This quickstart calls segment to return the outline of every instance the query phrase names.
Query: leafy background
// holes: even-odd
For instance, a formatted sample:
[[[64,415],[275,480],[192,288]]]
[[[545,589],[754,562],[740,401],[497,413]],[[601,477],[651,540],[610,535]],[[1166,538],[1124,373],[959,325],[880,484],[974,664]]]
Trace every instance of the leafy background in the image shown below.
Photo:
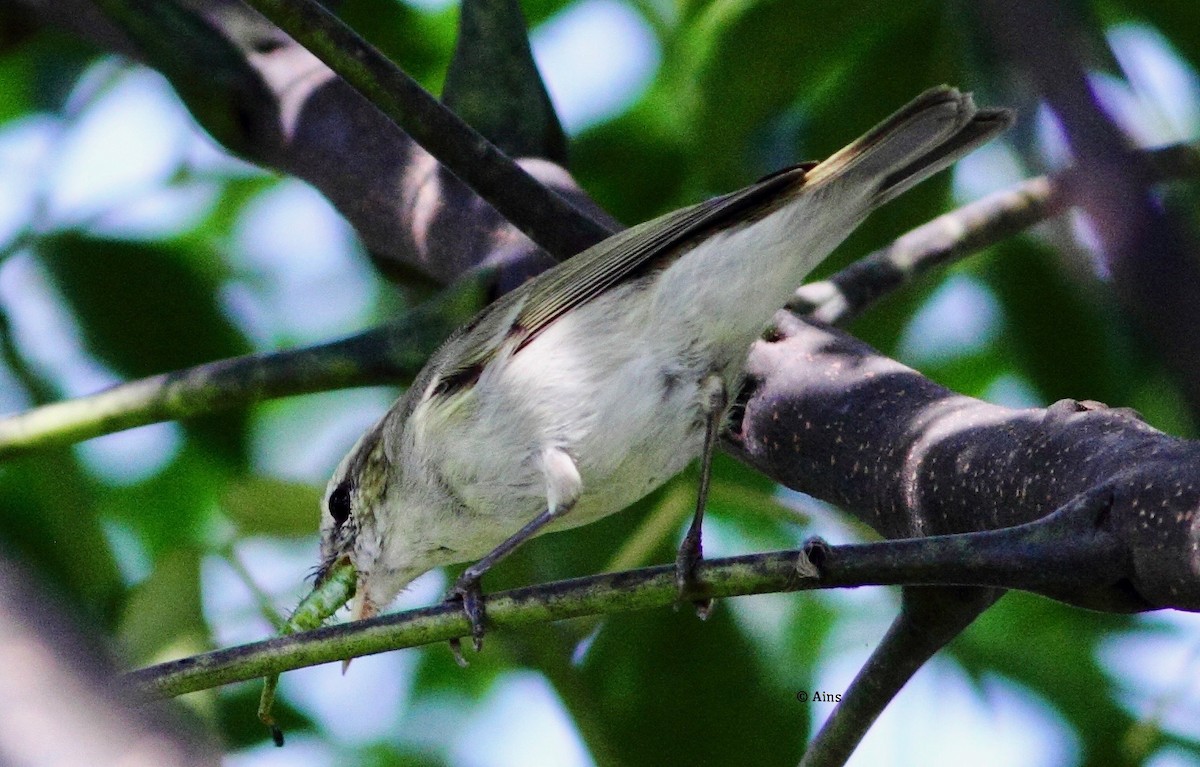
[[[0,409],[14,411],[137,377],[251,351],[291,347],[347,334],[389,317],[401,300],[372,270],[352,231],[311,188],[235,161],[203,135],[160,77],[46,28],[0,36]],[[895,595],[882,590],[733,599],[701,625],[688,611],[644,613],[489,636],[486,651],[462,672],[442,646],[358,659],[343,680],[334,666],[289,673],[281,686],[289,747],[275,751],[253,716],[256,685],[188,695],[179,710],[224,741],[228,764],[792,764],[831,704],[796,701],[797,691],[841,692],[894,614]],[[1013,103],[1020,92],[987,52],[986,37],[964,3],[906,2],[528,0],[524,4],[540,66],[572,137],[572,167],[582,185],[621,220],[635,222],[745,183],[785,163],[825,156],[925,87],[945,81],[973,89],[982,103]],[[269,635],[263,604],[286,610],[299,598],[314,559],[318,490],[343,452],[396,395],[392,389],[367,389],[294,398],[227,415],[148,427],[0,464],[0,540],[80,621],[109,637],[127,665],[136,666]],[[1191,615],[1105,616],[1012,594],[918,675],[868,736],[853,764],[1194,764],[1200,755],[1200,623]],[[1170,381],[1119,316],[1095,265],[1086,221],[1066,216],[895,295],[852,328],[862,338],[960,392],[1013,406],[1043,405],[1066,395],[1131,406],[1167,432],[1195,438],[1196,426]],[[1196,139],[1200,130],[1200,10],[1190,1],[1072,3],[1093,39],[1092,78],[1110,112],[1141,145]],[[691,470],[629,511],[586,528],[541,539],[488,578],[489,589],[670,559],[692,501],[696,476]],[[827,273],[948,208],[1065,161],[1057,125],[1038,105],[1022,102],[1021,125],[1013,134],[874,216],[822,269]],[[813,533],[841,542],[867,535],[828,506],[778,489],[727,459],[719,460],[705,550],[725,554],[794,546]],[[436,93],[453,46],[457,10],[442,1],[346,0],[339,13]],[[433,572],[415,583],[396,607],[426,604],[442,594],[448,578]],[[1195,190],[1179,184],[1164,199],[1195,228]]]

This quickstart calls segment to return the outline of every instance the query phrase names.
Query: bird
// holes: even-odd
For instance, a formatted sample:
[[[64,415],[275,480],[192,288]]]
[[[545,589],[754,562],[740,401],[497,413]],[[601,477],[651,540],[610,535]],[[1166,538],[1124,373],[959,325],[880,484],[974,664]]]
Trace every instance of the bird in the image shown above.
[[[977,108],[970,94],[943,85],[926,91],[858,139],[821,162],[790,166],[742,189],[672,212],[613,235],[497,299],[449,337],[390,409],[359,438],[332,475],[321,504],[319,577],[348,560],[357,572],[351,619],[373,617],[416,577],[441,566],[470,562],[446,599],[461,600],[478,651],[484,634],[481,576],[513,550],[536,535],[586,524],[630,506],[700,457],[701,477],[695,514],[676,558],[676,580],[682,594],[692,582],[702,557],[701,530],[712,454],[751,346],[804,279],[869,213],[1004,131],[1014,121],[1010,110]]]

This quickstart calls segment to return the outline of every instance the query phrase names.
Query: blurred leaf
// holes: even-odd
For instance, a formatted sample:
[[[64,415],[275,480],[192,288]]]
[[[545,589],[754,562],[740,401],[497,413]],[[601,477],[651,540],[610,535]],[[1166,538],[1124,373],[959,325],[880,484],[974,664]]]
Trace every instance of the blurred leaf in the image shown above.
[[[247,203],[279,184],[280,180],[277,176],[264,174],[220,179],[220,192],[212,210],[197,232],[183,235],[181,239],[185,246],[199,250],[205,247],[205,243],[227,241],[235,232],[236,228],[241,222]],[[184,173],[184,179],[192,178],[192,174]],[[208,178],[202,174],[193,175]],[[193,236],[197,241],[192,243]]]
[[[418,696],[435,696],[442,700],[458,698],[459,705],[467,705],[468,701],[481,699],[492,686],[498,677],[511,667],[511,659],[496,649],[495,637],[486,637],[484,652],[474,654],[469,641],[464,642],[464,653],[471,666],[466,670],[458,666],[447,644],[411,649],[420,655],[413,682],[414,694]]]
[[[764,550],[790,546],[802,535],[802,518],[783,504],[777,495],[778,485],[771,480],[728,456],[718,453],[714,458],[711,483],[706,515],[722,519],[736,527],[753,550]],[[685,475],[691,483],[689,497],[689,520],[699,486],[699,469],[697,461]],[[725,552],[730,555],[741,552]]]
[[[939,276],[931,275],[910,285],[905,286],[885,297],[849,325],[848,330],[856,337],[866,342],[884,354],[894,357],[898,355],[900,342],[907,325],[937,287]],[[853,260],[855,255],[866,255],[864,250],[848,251],[844,245],[834,256],[837,263]],[[834,269],[832,266],[819,269],[822,274]],[[910,194],[924,191],[919,187]],[[839,258],[839,253],[847,254]]]
[[[77,317],[90,350],[129,379],[178,369],[249,352],[248,343],[218,307],[216,276],[192,265],[210,259],[212,255],[192,253],[168,243],[151,244],[98,239],[79,234],[65,234],[41,240],[37,253]],[[193,419],[185,426],[234,463],[241,463],[244,452],[244,416],[236,413]]]
[[[353,764],[359,767],[438,767],[449,764],[441,755],[427,751],[417,751],[410,749],[405,749],[389,743],[373,743],[360,750]]]
[[[139,666],[162,660],[164,654],[176,657],[194,654],[211,648],[209,633],[204,620],[200,594],[200,553],[191,549],[178,549],[159,559],[150,576],[134,588],[124,608],[118,635],[129,664]]]
[[[922,365],[921,372],[929,378],[958,393],[979,398],[1001,376],[1009,371],[1011,361],[1005,357],[996,344],[992,343],[979,351],[939,363]]]
[[[218,465],[198,449],[187,446],[164,470],[146,479],[126,486],[109,488],[99,499],[99,507],[104,515],[122,519],[138,534],[139,539],[153,558],[172,553],[178,548],[201,547],[211,543],[213,513],[224,473]]]
[[[523,0],[521,4],[522,10],[525,15],[531,30],[560,12],[576,3],[578,0]]]
[[[993,248],[991,257],[984,261],[980,271],[1006,308],[1004,344],[1018,361],[1027,376],[1049,402],[1062,398],[1093,399],[1116,405],[1130,401],[1133,369],[1137,364],[1128,334],[1120,325],[1115,306],[1104,296],[1098,283],[1083,284],[1081,276],[1066,275],[1059,256],[1027,238],[1008,242]]]
[[[630,765],[696,764],[786,764],[798,761],[807,737],[803,711],[793,694],[812,678],[796,668],[765,668],[755,645],[738,629],[728,610],[718,605],[709,620],[701,623],[690,609],[650,611],[610,617],[588,652],[580,672],[585,682],[591,687],[621,764]]]
[[[912,28],[930,29],[938,6],[928,1],[882,4],[859,0],[850,2],[797,4],[788,0],[744,0],[707,6],[688,30],[688,47],[697,52],[694,71],[683,71],[694,104],[693,139],[708,151],[706,169],[711,184],[720,189],[733,188],[753,179],[747,176],[748,139],[767,119],[779,114],[799,99],[817,107],[809,116],[817,125],[836,134],[836,143],[814,142],[818,157],[826,156],[888,113],[893,81],[906,92],[894,105],[898,107],[922,89],[908,87],[909,80],[920,81],[930,46],[912,46]],[[886,47],[891,59],[889,68],[870,67],[869,82],[855,83],[854,67],[869,63],[877,49]],[[856,128],[856,119],[863,110],[871,116]],[[861,23],[869,12],[871,24]],[[890,75],[880,83],[879,72]]]
[[[145,243],[98,239],[78,234],[65,234],[43,240],[37,253],[78,316],[90,347],[103,359],[127,376],[145,376],[249,351],[247,343],[220,310],[214,295],[217,285],[188,263],[201,257],[180,251],[167,243]]]
[[[935,4],[922,2],[904,5],[904,12],[886,16],[887,26],[870,25],[868,37],[855,44],[852,55],[834,56],[844,64],[831,81],[802,93],[798,103],[803,117],[798,134],[799,159],[819,159],[827,157],[887,117],[926,89],[944,83],[970,90],[973,84],[963,70],[959,40],[951,11]],[[904,232],[948,210],[949,173],[942,173],[873,213],[813,276],[826,275],[886,244]],[[873,337],[865,340],[889,348],[891,344]],[[915,46],[914,40],[925,41]]]
[[[235,523],[243,536],[265,535],[288,537],[296,537],[316,534],[322,491],[313,486],[266,477],[249,476],[233,482],[227,487],[221,503],[222,508]]]
[[[632,225],[698,200],[685,198],[684,190],[685,179],[693,167],[686,145],[672,125],[662,119],[662,109],[670,107],[649,96],[626,114],[585,131],[571,146],[572,169],[583,186],[608,212],[627,225]]]
[[[78,612],[101,626],[110,627],[114,624],[124,586],[94,509],[94,488],[68,451],[44,451],[34,456],[5,460],[0,469],[0,545],[37,571],[40,586],[69,602]]]
[[[90,64],[96,55],[96,51],[81,41],[57,30],[41,28],[31,37],[24,40],[15,48],[3,51],[0,61],[0,124],[35,111],[57,111],[62,105],[81,72]],[[0,18],[0,22],[16,23],[7,17]],[[0,32],[0,37],[15,30],[11,28]]]
[[[1110,677],[1097,660],[1100,642],[1134,626],[1130,616],[1102,614],[1072,608],[1047,599],[1012,591],[948,647],[951,654],[975,679],[996,672],[1033,690],[1057,708],[1077,732],[1085,749],[1083,765],[1117,765],[1127,763],[1121,741],[1134,721],[1116,701],[1116,691]]]
[[[440,93],[445,66],[453,50],[457,20],[457,9],[453,6],[437,11],[422,11],[397,0],[346,0],[337,3],[338,16],[369,42],[380,50],[431,93]]]
[[[790,615],[788,636],[792,639],[786,650],[788,667],[796,676],[797,689],[812,689],[817,672],[828,649],[828,640],[838,620],[843,617],[842,612],[824,593],[818,593],[790,595],[796,600],[796,607]]]

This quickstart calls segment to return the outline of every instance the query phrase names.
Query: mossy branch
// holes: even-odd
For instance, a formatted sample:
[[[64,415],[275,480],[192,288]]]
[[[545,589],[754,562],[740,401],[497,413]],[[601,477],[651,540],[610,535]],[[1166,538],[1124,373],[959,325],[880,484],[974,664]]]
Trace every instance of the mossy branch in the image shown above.
[[[484,275],[462,281],[429,304],[410,311],[391,323],[344,339],[312,347],[231,358],[126,383],[86,396],[47,405],[0,419],[0,458],[32,449],[67,444],[160,421],[184,419],[245,406],[262,400],[357,386],[385,384],[404,385],[414,377],[443,339],[484,305]]]
[[[1128,561],[1121,540],[1101,526],[1110,497],[1101,495],[1075,502],[1041,520],[1001,530],[837,546],[814,540],[801,549],[702,561],[695,588],[682,595],[684,601],[813,589],[906,584],[999,586],[1060,596],[1106,588],[1128,573]],[[459,603],[443,604],[267,640],[140,669],[127,675],[127,681],[147,697],[171,696],[328,662],[469,636],[471,627]],[[680,599],[672,564],[527,587],[488,595],[485,602],[489,626],[501,630],[579,617],[670,606]]]

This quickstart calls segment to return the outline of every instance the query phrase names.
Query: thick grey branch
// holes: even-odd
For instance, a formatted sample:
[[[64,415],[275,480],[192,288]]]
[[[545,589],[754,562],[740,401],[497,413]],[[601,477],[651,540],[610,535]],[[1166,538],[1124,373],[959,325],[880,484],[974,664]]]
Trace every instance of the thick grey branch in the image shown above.
[[[506,155],[441,104],[397,67],[314,0],[246,0],[252,6],[312,52],[491,205],[511,223],[560,261],[606,238],[611,232],[578,210],[574,206],[515,165]]]
[[[727,447],[746,462],[786,485],[837,504],[888,538],[906,538],[1007,527],[1038,519],[1086,494],[1102,491],[1113,493],[1109,525],[1127,543],[1133,563],[1129,582],[1115,587],[1057,595],[1064,600],[1098,609],[1123,610],[1139,600],[1148,606],[1200,610],[1200,443],[1171,437],[1148,426],[1128,411],[1068,399],[1044,409],[1013,410],[958,395],[843,333],[780,312],[772,340],[757,343],[750,353],[747,384]]]
[[[445,285],[478,265],[498,266],[501,289],[510,288],[555,262],[375,107],[307,50],[237,0],[188,0],[145,4],[140,0],[100,0],[111,16],[100,14],[93,0],[18,0],[41,18],[67,28],[99,45],[139,56],[166,75],[194,116],[221,144],[257,163],[307,180],[325,194],[356,229],[382,273],[395,279],[409,279],[415,271]],[[546,160],[532,157],[518,160],[518,166],[609,230],[617,224],[582,193],[566,171]],[[500,194],[514,197],[504,171],[493,170]],[[529,199],[510,199],[512,205],[528,205]],[[531,211],[531,215],[550,216],[546,211]]]

